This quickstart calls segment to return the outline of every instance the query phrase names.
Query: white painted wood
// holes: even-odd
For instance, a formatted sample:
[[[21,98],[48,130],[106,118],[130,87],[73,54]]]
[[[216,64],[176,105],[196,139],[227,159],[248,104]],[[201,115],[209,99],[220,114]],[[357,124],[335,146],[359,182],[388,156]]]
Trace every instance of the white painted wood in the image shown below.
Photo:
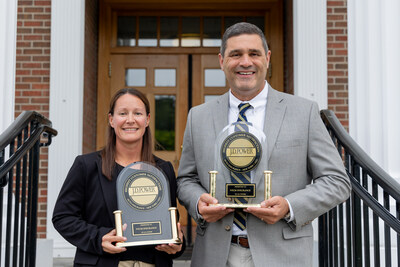
[[[15,87],[16,40],[17,11],[17,0],[0,1],[0,134],[13,122],[14,118]]]
[[[76,156],[82,153],[83,93],[84,44],[85,1],[77,0],[53,0],[51,7],[51,48],[50,91],[50,119],[53,123],[53,127],[58,131],[58,136],[54,138],[49,150],[48,198],[47,225],[47,239],[54,239],[54,254],[62,258],[66,252],[70,256],[67,251],[73,248],[57,233],[52,224],[51,219],[55,202],[64,180]]]
[[[400,113],[400,78],[399,71],[400,53],[399,49],[400,43],[400,18],[397,12],[400,8],[400,2],[396,0],[387,0],[383,1],[373,0],[358,1],[354,0],[348,0],[348,29],[349,63],[349,112],[350,134],[363,149],[384,169],[392,176],[400,181],[400,128],[400,121],[398,117]]]
[[[326,1],[314,0],[293,0],[293,23],[294,45],[294,94],[300,96],[316,101],[321,109],[327,108],[327,42],[326,38],[327,34],[327,10]]]

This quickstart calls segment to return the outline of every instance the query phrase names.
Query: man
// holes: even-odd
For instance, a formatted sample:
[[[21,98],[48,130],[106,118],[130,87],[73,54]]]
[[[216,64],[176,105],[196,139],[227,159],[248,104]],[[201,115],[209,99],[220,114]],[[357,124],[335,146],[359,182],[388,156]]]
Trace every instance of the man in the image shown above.
[[[220,64],[230,86],[230,91],[215,100],[193,108],[189,113],[184,137],[182,154],[178,174],[178,197],[190,214],[197,221],[196,238],[192,258],[192,266],[312,266],[313,234],[311,221],[347,199],[350,192],[350,184],[341,160],[319,116],[319,111],[316,103],[297,97],[279,92],[271,88],[265,80],[271,55],[262,31],[254,25],[247,23],[238,23],[227,29],[223,37],[219,58]],[[261,203],[261,207],[250,207],[242,210],[245,218],[244,226],[237,222],[235,209],[219,206],[212,206],[219,201],[209,195],[209,171],[214,169],[215,138],[225,126],[237,121],[238,115],[242,115],[257,128],[262,129],[266,135],[267,145],[267,158],[260,159],[268,162],[268,167],[272,172],[272,198],[263,202],[263,196],[257,196],[254,202]],[[251,105],[243,115],[237,106],[241,103],[247,103]],[[219,175],[216,179],[225,179]]]

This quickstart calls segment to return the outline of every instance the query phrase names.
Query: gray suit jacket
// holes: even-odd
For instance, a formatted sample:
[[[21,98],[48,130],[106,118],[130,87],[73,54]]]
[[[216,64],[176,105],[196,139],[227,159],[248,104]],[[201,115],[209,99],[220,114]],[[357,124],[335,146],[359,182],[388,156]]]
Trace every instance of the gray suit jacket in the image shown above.
[[[251,253],[256,266],[312,266],[313,233],[311,221],[348,198],[351,186],[338,153],[320,118],[317,104],[308,100],[279,92],[269,87],[264,127],[267,140],[267,159],[269,170],[273,171],[272,178],[272,196],[277,195],[288,198],[295,216],[295,221],[289,224],[282,220],[272,225],[267,224],[251,214],[247,215],[247,229]],[[182,154],[178,174],[178,198],[197,222],[197,234],[192,257],[192,266],[225,266],[229,251],[233,218],[233,212],[215,223],[208,223],[198,217],[196,207],[200,195],[209,191],[209,172],[214,167],[214,142],[218,134],[228,123],[228,111],[229,97],[228,93],[215,100],[193,108],[189,113],[184,137]],[[263,194],[257,194],[256,202],[262,202]],[[222,178],[217,176],[217,180]]]

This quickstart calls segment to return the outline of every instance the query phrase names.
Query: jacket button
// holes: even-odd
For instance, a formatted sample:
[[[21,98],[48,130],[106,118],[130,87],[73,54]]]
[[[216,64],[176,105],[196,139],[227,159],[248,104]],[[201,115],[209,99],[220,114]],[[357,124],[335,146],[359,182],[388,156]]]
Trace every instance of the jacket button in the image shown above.
[[[226,231],[230,231],[231,230],[231,226],[229,225],[225,225],[225,227],[224,227]]]

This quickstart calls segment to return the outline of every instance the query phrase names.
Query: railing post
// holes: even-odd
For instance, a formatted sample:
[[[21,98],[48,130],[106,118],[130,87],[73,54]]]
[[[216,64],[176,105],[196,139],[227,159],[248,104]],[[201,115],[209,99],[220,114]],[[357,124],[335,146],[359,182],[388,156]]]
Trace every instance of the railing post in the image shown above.
[[[327,239],[327,214],[323,214],[318,218],[319,236],[318,238],[319,242],[319,251],[318,249],[319,257],[319,267],[327,267],[328,252],[327,247],[328,240]]]
[[[353,265],[356,267],[362,266],[362,237],[361,214],[361,202],[358,196],[352,191],[351,198],[352,196],[352,217],[353,225],[352,223],[353,231],[352,229],[353,237],[353,254],[354,252],[353,261]],[[360,172],[359,167],[352,161],[352,169],[354,177],[356,178],[359,183],[360,180]]]

